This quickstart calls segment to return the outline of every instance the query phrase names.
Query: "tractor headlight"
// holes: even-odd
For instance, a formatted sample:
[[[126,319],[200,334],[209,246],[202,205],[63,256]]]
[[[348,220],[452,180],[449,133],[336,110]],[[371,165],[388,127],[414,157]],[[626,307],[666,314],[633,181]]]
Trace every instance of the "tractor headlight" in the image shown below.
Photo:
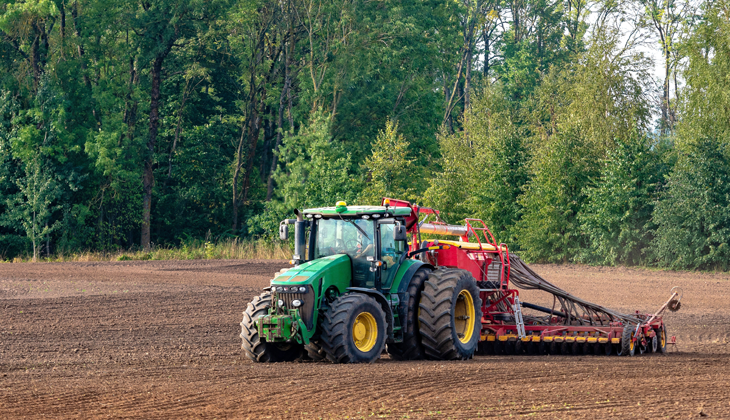
[[[281,299],[279,299],[277,303],[279,305],[277,306],[284,307],[284,301]]]
[[[307,289],[306,287],[302,286],[300,287],[299,288],[299,292],[301,293],[305,293]]]
[[[302,301],[298,299],[292,301],[292,306],[296,308],[300,307],[302,305]]]
[[[297,291],[297,287],[295,286],[293,286],[289,288],[290,292],[295,292]]]
[[[284,288],[280,286],[276,288],[276,291],[279,292],[283,292],[284,290]]]

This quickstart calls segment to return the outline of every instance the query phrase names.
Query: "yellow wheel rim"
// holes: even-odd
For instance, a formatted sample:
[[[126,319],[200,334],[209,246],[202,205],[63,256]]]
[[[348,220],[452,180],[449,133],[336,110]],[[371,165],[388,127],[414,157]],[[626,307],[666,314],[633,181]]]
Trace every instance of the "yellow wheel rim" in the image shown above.
[[[466,290],[462,290],[458,295],[454,310],[454,320],[455,328],[459,341],[465,344],[469,342],[473,335],[475,323],[475,316],[474,301],[471,294]]]
[[[368,352],[375,346],[378,336],[377,323],[373,315],[368,312],[362,312],[357,315],[352,327],[352,334],[355,345],[357,349],[363,352]]]
[[[630,340],[630,350],[633,351],[635,347],[635,343],[633,339],[634,339],[634,335],[632,332]]]
[[[664,330],[662,329],[660,333],[660,338],[661,348],[664,348],[666,344],[666,335]]]

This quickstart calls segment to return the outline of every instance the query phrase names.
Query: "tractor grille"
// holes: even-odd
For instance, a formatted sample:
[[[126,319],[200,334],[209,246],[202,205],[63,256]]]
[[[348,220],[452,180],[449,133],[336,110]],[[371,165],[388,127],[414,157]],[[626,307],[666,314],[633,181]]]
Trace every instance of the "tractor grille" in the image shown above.
[[[295,300],[301,300],[303,305],[298,308],[301,317],[307,326],[308,330],[312,328],[314,303],[315,297],[311,287],[307,286],[307,292],[303,293],[292,293],[288,292],[278,293],[278,298],[283,300],[287,309],[295,309],[292,303]]]

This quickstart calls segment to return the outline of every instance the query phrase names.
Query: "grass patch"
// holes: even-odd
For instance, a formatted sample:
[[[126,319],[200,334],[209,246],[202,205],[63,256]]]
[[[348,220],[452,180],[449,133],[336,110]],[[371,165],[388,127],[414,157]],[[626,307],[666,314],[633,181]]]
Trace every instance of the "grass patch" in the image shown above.
[[[290,259],[292,255],[292,250],[286,242],[274,242],[261,240],[255,241],[241,241],[237,239],[228,239],[217,242],[213,242],[201,240],[186,240],[179,247],[153,246],[151,250],[147,252],[140,250],[122,250],[109,252],[95,251],[89,251],[74,253],[59,253],[49,256],[37,258],[39,262],[81,262],[114,261],[172,260],[223,259]],[[18,256],[12,260],[13,263],[32,262],[32,254]]]

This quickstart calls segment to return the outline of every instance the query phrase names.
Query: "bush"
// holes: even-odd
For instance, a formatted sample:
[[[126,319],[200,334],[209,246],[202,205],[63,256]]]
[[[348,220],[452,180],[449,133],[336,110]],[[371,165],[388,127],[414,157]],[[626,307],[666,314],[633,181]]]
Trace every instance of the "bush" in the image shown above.
[[[662,181],[664,172],[660,154],[653,150],[647,139],[641,138],[627,141],[618,141],[615,149],[609,151],[603,162],[600,176],[592,185],[585,188],[584,193],[587,201],[578,218],[584,235],[588,235],[588,248],[581,254],[579,259],[584,262],[610,265],[623,264],[636,265],[646,260],[642,250],[648,247],[653,237],[654,226],[651,220],[658,187]]]
[[[696,143],[687,144],[685,152],[681,154],[669,178],[669,182],[661,200],[657,205],[654,214],[654,221],[658,226],[652,245],[660,266],[676,269],[718,269],[727,270],[730,266],[730,175],[730,161],[725,151],[727,146],[714,139],[705,139]]]

